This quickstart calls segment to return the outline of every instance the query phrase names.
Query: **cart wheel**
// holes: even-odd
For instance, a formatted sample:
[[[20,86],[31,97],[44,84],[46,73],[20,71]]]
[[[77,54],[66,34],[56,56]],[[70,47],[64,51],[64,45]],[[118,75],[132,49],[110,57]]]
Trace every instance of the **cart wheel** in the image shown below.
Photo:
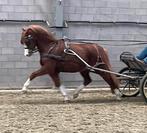
[[[135,79],[131,79],[126,77],[121,76],[119,77],[120,81],[120,86],[119,90],[121,91],[122,95],[122,97],[133,97],[137,96],[140,92],[139,86],[140,82],[140,79],[139,78]],[[136,76],[138,77],[142,75],[142,72],[138,70],[133,69],[126,67],[119,71],[120,74],[123,74],[135,77]]]
[[[146,73],[141,81],[140,86],[140,90],[144,100],[145,100],[146,104],[147,102],[147,75]]]

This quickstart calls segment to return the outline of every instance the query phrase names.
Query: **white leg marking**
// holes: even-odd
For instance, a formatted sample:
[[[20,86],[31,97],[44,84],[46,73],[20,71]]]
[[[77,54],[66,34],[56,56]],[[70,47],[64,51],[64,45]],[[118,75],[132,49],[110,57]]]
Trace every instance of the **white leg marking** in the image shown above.
[[[61,85],[59,88],[63,96],[66,96],[67,94],[65,86]]]
[[[23,91],[27,91],[29,85],[31,82],[29,77],[28,79],[24,84],[22,90]]]
[[[114,90],[116,97],[117,100],[121,100],[121,96],[122,96],[121,92],[117,89],[114,89]]]
[[[70,96],[69,96],[65,87],[66,86],[61,85],[59,88],[61,92],[64,97],[64,101],[66,102],[71,100]]]
[[[83,84],[79,86],[75,91],[73,95],[73,98],[77,98],[79,95],[80,91],[82,91],[85,86]]]

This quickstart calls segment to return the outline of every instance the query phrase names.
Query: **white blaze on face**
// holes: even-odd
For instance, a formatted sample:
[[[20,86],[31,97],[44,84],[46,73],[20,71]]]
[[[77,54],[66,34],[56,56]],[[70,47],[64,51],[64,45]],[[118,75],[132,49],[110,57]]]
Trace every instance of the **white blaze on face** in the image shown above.
[[[29,56],[29,50],[25,44],[24,47],[24,56]]]

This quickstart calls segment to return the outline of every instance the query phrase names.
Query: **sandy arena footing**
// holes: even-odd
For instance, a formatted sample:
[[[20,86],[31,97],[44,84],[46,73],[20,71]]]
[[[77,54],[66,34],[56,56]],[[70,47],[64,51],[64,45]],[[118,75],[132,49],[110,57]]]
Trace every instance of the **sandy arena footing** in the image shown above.
[[[77,99],[73,100],[69,103],[64,103],[62,95],[56,90],[32,90],[25,94],[23,94],[18,90],[6,90],[0,91],[0,132],[3,133],[147,133],[147,107],[141,97],[124,98],[120,101],[117,101],[113,95],[107,90],[94,90],[90,89],[93,91],[88,90],[81,93]]]

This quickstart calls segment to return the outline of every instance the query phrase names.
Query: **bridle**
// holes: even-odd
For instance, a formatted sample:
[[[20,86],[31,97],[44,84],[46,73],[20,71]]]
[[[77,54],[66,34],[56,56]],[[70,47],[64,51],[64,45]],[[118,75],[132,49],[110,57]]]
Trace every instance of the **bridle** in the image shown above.
[[[31,56],[32,54],[38,52],[38,50],[34,43],[34,39],[32,35],[28,34],[30,35],[28,35],[24,37],[25,41],[24,48],[27,52],[28,50],[28,52]],[[27,46],[27,44],[28,44],[28,45]]]

